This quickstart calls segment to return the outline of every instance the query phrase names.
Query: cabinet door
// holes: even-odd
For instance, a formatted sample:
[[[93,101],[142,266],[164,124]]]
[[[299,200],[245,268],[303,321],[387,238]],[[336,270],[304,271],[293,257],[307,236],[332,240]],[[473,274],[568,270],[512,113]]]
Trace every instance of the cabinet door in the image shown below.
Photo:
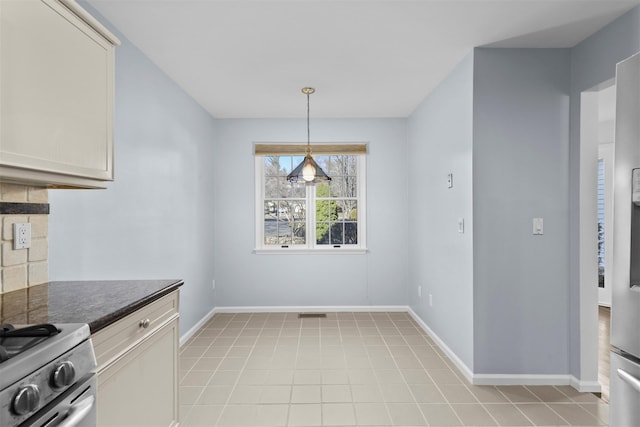
[[[154,332],[120,358],[98,373],[97,400],[97,411],[98,425],[102,427],[113,426],[162,426],[164,427],[178,425],[178,320],[177,315],[173,320]]]
[[[0,150],[0,178],[11,177],[14,169],[16,174],[32,171],[98,180],[113,180],[113,112],[114,46],[83,20],[56,0],[1,0],[0,5]]]

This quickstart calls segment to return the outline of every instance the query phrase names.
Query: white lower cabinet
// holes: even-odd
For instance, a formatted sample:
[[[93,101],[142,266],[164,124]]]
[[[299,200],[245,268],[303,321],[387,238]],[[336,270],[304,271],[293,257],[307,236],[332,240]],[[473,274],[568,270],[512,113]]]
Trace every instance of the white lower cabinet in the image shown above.
[[[175,426],[179,425],[178,410],[178,343],[179,339],[178,316],[178,290],[97,332],[92,338],[98,362],[97,411],[97,423],[98,427],[117,426],[122,427],[165,426]]]

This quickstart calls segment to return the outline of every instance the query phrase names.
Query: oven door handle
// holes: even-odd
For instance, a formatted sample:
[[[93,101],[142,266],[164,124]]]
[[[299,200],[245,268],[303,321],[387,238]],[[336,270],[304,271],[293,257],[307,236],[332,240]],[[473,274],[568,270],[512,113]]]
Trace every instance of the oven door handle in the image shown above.
[[[95,403],[95,396],[89,396],[84,399],[70,407],[67,417],[57,426],[60,427],[75,427],[79,425],[86,417],[91,411]]]
[[[627,372],[622,369],[617,369],[617,373],[618,377],[619,377],[629,385],[638,392],[640,393],[640,379],[639,379]]]

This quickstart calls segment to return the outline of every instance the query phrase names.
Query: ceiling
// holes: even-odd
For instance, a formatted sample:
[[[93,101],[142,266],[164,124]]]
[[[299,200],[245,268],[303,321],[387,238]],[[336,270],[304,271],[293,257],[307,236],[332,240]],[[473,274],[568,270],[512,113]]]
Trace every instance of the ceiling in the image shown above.
[[[302,117],[306,116],[306,97],[299,90],[304,86],[314,86],[317,92],[311,97],[311,117],[407,117],[473,47],[572,47],[633,7],[640,1],[594,0],[412,0],[143,0],[86,0],[179,85],[216,118],[257,118]]]

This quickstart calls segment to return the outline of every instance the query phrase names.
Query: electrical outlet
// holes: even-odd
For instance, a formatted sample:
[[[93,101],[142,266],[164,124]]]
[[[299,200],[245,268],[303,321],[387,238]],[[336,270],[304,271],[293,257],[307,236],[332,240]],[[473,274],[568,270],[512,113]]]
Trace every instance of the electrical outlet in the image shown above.
[[[14,223],[13,226],[14,238],[14,242],[13,249],[16,250],[21,249],[30,248],[31,244],[31,223]]]
[[[215,279],[212,279],[212,290],[216,291],[215,290],[216,285],[215,283]]]
[[[433,299],[432,294],[429,294],[429,306],[432,307],[433,305]]]
[[[422,286],[418,286],[418,296],[421,297],[422,297]]]

